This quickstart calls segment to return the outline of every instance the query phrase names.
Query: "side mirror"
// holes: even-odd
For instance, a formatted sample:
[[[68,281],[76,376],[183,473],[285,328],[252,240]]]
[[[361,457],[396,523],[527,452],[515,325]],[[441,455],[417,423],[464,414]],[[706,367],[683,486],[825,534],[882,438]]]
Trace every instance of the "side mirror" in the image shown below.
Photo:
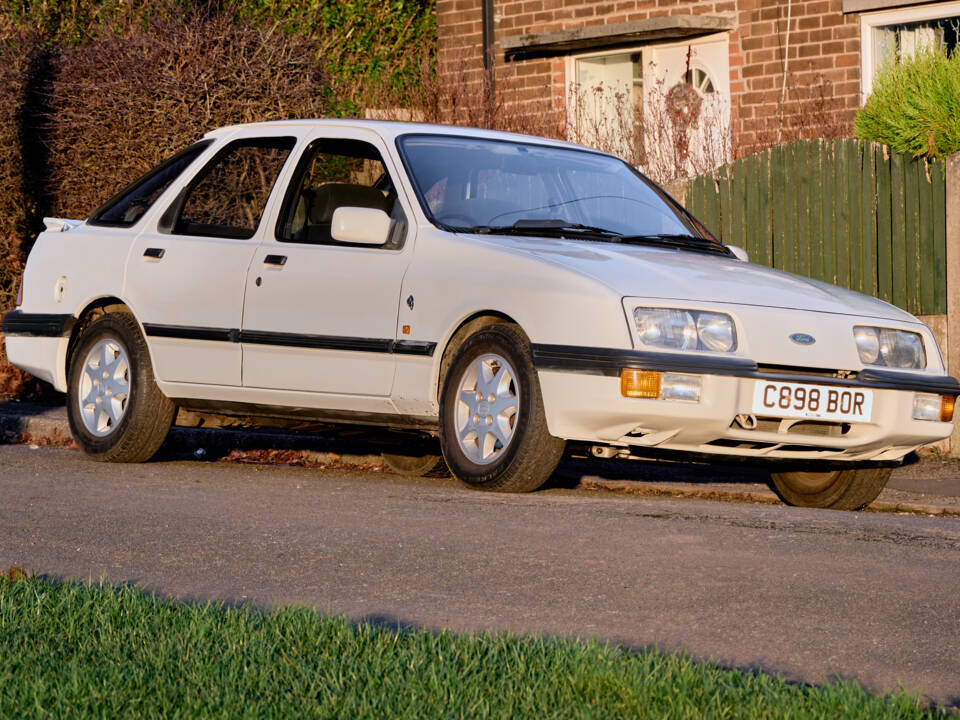
[[[749,262],[749,257],[747,251],[737,246],[727,245],[725,247],[739,260],[743,262]]]
[[[356,207],[339,207],[333,213],[331,225],[331,237],[338,242],[376,246],[383,246],[388,240],[392,221],[385,211],[379,209]]]

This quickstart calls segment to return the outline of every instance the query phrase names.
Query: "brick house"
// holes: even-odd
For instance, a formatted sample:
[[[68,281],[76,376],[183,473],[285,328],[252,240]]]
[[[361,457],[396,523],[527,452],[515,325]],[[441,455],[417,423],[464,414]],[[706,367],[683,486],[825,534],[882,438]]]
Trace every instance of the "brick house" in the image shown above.
[[[714,137],[672,137],[670,145],[713,146],[713,162],[800,137],[832,137],[850,135],[855,112],[868,92],[879,65],[933,43],[956,47],[960,12],[960,1],[922,2],[915,0],[532,0],[436,0],[441,84],[475,97],[498,98],[518,116],[537,119],[548,132],[602,146],[598,132],[605,126],[607,149],[622,150],[631,142],[623,126],[638,122],[647,126],[634,141],[649,151],[665,133],[651,118],[670,119],[673,126],[682,125],[687,112],[697,116],[685,132],[704,135],[712,125]]]

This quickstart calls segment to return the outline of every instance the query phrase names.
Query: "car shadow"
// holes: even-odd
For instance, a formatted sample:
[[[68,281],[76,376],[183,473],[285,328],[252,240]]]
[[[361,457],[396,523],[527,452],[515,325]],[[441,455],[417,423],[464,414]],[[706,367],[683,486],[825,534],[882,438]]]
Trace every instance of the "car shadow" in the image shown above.
[[[587,480],[596,480],[683,484],[694,486],[721,483],[725,484],[768,485],[770,481],[769,469],[747,465],[730,465],[659,460],[611,459],[585,457],[569,453],[563,459],[549,482],[548,487],[562,489],[574,489]]]

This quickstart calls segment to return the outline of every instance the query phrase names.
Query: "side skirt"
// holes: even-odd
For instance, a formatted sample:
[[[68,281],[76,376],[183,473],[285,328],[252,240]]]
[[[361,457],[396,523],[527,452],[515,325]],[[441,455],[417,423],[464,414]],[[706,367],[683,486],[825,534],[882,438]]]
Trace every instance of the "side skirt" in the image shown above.
[[[314,425],[344,424],[394,428],[408,430],[417,430],[432,434],[439,430],[439,421],[436,417],[321,409],[317,408],[281,406],[215,400],[209,401],[193,398],[171,398],[184,412],[228,416],[242,419],[245,425],[266,427],[287,427],[293,429],[308,430]]]

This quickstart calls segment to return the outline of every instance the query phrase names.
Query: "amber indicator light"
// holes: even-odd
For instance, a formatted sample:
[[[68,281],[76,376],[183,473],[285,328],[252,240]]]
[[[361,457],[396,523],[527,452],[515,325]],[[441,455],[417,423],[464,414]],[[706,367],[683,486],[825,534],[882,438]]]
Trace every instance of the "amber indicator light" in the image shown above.
[[[622,395],[628,397],[655,399],[659,398],[661,383],[661,372],[633,369],[622,369],[620,381]]]
[[[949,422],[953,419],[955,404],[955,396],[951,395],[941,395],[941,407],[940,418],[941,422]]]

